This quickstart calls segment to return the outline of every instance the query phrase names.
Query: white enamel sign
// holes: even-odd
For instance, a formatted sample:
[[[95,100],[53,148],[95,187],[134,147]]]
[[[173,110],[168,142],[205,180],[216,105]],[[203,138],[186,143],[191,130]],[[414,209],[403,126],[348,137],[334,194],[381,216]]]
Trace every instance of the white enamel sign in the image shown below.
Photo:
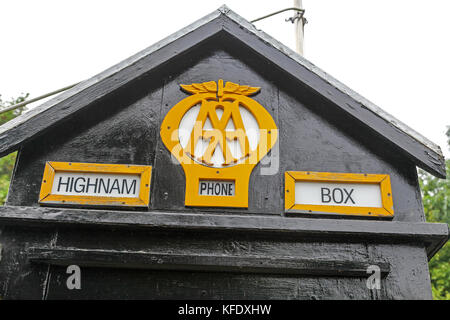
[[[199,195],[216,196],[234,196],[235,194],[235,182],[233,181],[222,181],[204,180],[200,180],[199,183]]]
[[[309,171],[285,171],[285,211],[290,213],[315,214],[351,215],[392,218],[394,214],[394,204],[389,175],[383,174],[356,173],[315,172]]]
[[[58,195],[89,196],[116,197],[138,197],[140,189],[140,175],[118,174],[92,173],[74,172],[57,172],[53,181],[52,194]]]
[[[349,206],[358,207],[376,207],[381,208],[382,204],[380,186],[375,184],[361,184],[339,183],[306,182],[305,182],[305,181],[295,183],[295,204],[306,205]]]
[[[103,206],[148,207],[150,198],[151,166],[139,165],[113,164],[91,163],[59,162],[49,161],[45,165],[39,198],[39,203],[43,205],[63,205],[70,206],[74,205],[91,206]]]

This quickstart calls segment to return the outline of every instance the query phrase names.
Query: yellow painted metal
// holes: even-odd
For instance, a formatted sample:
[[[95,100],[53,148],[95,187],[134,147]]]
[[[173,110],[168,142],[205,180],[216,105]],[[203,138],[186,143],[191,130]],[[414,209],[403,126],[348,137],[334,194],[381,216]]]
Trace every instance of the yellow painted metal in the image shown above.
[[[39,204],[87,205],[112,206],[144,207],[148,207],[150,198],[150,187],[152,166],[136,165],[110,164],[86,163],[62,162],[47,161],[45,167],[41,187],[39,199]],[[105,174],[134,174],[140,176],[140,189],[139,196],[135,198],[129,197],[115,197],[93,196],[63,195],[51,194],[54,179],[56,172],[100,173]]]
[[[185,171],[186,183],[185,206],[226,207],[248,207],[248,186],[251,172],[256,165],[268,152],[274,145],[278,136],[276,124],[267,110],[256,101],[248,97],[261,89],[229,82],[225,84],[221,78],[217,83],[213,81],[180,86],[192,95],[182,100],[169,110],[162,123],[160,130],[161,139],[167,148],[180,163]],[[199,180],[234,181],[235,185],[235,196],[211,196],[199,195]],[[199,113],[188,143],[185,149],[180,145],[178,131],[182,118],[190,109],[199,104],[201,105]],[[255,150],[250,150],[247,137],[240,113],[239,107],[243,107],[249,111],[257,121],[260,132],[259,143]],[[201,158],[195,158],[194,153],[195,147],[200,138],[209,139],[209,144]],[[229,140],[237,140],[243,153],[243,157],[237,160],[233,157],[228,146]],[[211,159],[217,146],[220,146],[225,161],[220,168],[212,166]],[[209,118],[214,130],[203,130],[204,122]],[[231,118],[235,127],[234,131],[225,130],[226,125]],[[222,109],[223,113],[220,120],[216,113],[217,109]]]
[[[344,173],[316,172],[304,171],[285,171],[285,212],[296,212],[318,214],[322,213],[329,214],[336,214],[362,216],[367,216],[391,218],[394,216],[393,199],[389,174],[366,174]],[[375,184],[380,186],[382,201],[382,208],[372,207],[340,206],[316,205],[309,205],[295,204],[295,181],[323,182],[334,183],[346,183],[369,184]]]

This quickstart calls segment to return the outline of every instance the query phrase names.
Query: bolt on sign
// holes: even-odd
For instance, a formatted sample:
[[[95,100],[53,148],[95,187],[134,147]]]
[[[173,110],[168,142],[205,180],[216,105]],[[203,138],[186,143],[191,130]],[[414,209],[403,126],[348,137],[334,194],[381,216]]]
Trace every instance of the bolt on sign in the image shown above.
[[[390,218],[394,216],[392,193],[389,175],[379,174],[330,173],[324,172],[305,172],[287,171],[285,174],[285,211],[312,214],[319,213],[352,215],[382,217]]]
[[[258,162],[266,155],[276,142],[278,133],[274,120],[265,108],[249,96],[257,93],[261,88],[227,82],[220,79],[217,83],[213,81],[188,85],[180,85],[184,90],[192,95],[180,101],[168,112],[162,123],[160,132],[163,143],[183,167],[186,178],[185,206],[234,207],[248,207],[248,186],[251,172]]]
[[[151,166],[137,165],[60,162],[50,162],[46,162],[40,192],[39,203],[50,205],[55,204],[72,205],[105,206],[148,207],[150,194]]]

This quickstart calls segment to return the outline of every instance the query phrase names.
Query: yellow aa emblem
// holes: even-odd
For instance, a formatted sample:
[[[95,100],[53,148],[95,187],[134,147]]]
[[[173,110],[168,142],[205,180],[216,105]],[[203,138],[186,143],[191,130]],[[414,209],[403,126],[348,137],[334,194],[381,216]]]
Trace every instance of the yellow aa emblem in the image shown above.
[[[190,206],[213,206],[248,207],[248,182],[253,168],[267,153],[273,146],[277,139],[277,128],[271,116],[263,106],[248,96],[258,92],[261,88],[227,82],[224,86],[224,81],[220,79],[217,83],[213,81],[180,86],[187,92],[193,94],[178,103],[168,112],[161,126],[161,138],[168,149],[181,164],[186,176],[186,192],[185,205]]]
[[[184,150],[190,157],[195,158],[195,148],[200,139],[209,141],[208,146],[199,160],[207,165],[212,166],[213,164],[211,160],[219,145],[224,161],[222,165],[227,166],[249,156],[250,147],[249,142],[239,108],[239,100],[229,101],[224,101],[222,98],[224,94],[237,92],[243,95],[251,95],[260,89],[247,86],[242,86],[229,82],[223,88],[223,80],[219,80],[218,89],[215,82],[209,82],[204,84],[180,85],[185,90],[195,94],[204,92],[210,90],[217,93],[218,100],[203,100],[188,143]],[[241,152],[239,159],[234,157],[229,146],[228,141],[234,141],[238,141]],[[205,129],[205,125],[210,121],[212,129]],[[232,130],[226,130],[230,123]],[[220,110],[221,118],[217,115]]]

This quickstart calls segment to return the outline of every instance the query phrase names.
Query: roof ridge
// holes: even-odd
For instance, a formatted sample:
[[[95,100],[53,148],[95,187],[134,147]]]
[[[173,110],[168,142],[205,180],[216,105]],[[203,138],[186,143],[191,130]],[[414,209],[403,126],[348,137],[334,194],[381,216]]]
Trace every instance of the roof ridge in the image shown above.
[[[380,135],[380,137],[389,141],[412,158],[417,165],[440,177],[445,177],[445,161],[440,147],[328,74],[288,47],[256,27],[225,5],[189,25],[98,74],[10,121],[0,127],[0,156],[12,151],[22,144],[36,136],[43,130],[71,114],[80,110],[90,103],[107,95],[135,77],[147,72],[176,56],[180,52],[198,44],[221,31],[226,31],[250,47],[258,48],[262,57],[271,61],[293,77],[335,104],[345,112],[352,114],[355,118]],[[77,95],[83,92],[90,95],[87,100],[77,99]],[[46,112],[56,106],[58,111],[48,117]],[[177,50],[169,50],[169,45],[175,46]],[[191,39],[185,43],[181,38]],[[224,20],[217,20],[222,16],[227,18]],[[32,125],[26,123],[33,119]],[[103,86],[101,91],[97,86]]]
[[[443,156],[441,148],[436,144],[398,119],[352,89],[315,65],[307,59],[279,41],[263,31],[258,29],[251,23],[225,5],[223,5],[219,10],[223,8],[222,14],[226,15],[237,23],[246,27],[256,35],[264,40],[275,48],[284,53],[285,55],[299,63],[344,93],[350,96],[357,101],[364,107],[382,118],[394,126],[406,133],[420,143]]]
[[[90,78],[80,82],[75,86],[63,92],[25,113],[24,113],[0,126],[0,140],[5,132],[41,113],[49,109],[55,105],[94,84],[113,75],[122,69],[159,49],[183,36],[185,34],[193,31],[199,27],[223,14],[220,10],[223,7],[228,8],[225,4],[222,7],[216,10],[200,19],[147,47],[135,54],[127,58],[104,70]]]

